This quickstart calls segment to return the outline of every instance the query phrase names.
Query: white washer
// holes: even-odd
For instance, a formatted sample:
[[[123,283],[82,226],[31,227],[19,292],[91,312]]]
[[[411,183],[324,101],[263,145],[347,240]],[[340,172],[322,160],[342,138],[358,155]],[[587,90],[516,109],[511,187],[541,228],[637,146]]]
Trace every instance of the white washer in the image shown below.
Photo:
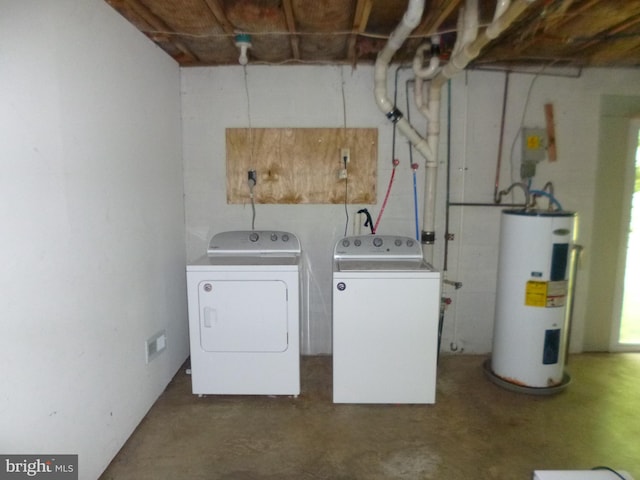
[[[334,251],[332,300],[333,310],[333,403],[401,403],[424,404],[435,403],[435,396],[440,296],[440,274],[423,260],[420,243],[408,237],[381,235],[362,235],[342,238],[336,243]]]
[[[194,394],[296,395],[300,394],[300,362],[299,333],[300,311],[300,264],[301,250],[298,238],[293,233],[277,231],[232,231],[218,234],[211,238],[207,254],[187,267],[187,277],[191,362],[192,390]]]

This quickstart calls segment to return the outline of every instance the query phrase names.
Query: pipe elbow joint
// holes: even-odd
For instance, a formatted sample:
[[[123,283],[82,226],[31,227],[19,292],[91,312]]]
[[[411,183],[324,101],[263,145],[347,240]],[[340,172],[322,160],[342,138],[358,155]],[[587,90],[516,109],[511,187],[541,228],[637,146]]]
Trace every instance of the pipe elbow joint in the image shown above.
[[[413,71],[417,78],[426,79],[430,78],[437,73],[440,62],[438,55],[432,55],[429,61],[429,65],[427,67],[423,67],[424,58],[427,51],[431,52],[433,48],[433,44],[429,42],[430,43],[425,43],[419,46],[415,53],[412,65]]]

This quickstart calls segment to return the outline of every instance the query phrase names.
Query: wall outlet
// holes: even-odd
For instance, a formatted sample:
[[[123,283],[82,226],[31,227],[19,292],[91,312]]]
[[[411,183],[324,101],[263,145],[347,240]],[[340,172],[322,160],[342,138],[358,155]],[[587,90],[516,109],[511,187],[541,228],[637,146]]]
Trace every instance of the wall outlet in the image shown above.
[[[145,345],[145,351],[146,363],[148,364],[159,355],[166,349],[166,331],[162,330],[146,340]]]
[[[343,165],[349,164],[350,160],[350,149],[348,148],[341,148],[340,153],[340,160]]]

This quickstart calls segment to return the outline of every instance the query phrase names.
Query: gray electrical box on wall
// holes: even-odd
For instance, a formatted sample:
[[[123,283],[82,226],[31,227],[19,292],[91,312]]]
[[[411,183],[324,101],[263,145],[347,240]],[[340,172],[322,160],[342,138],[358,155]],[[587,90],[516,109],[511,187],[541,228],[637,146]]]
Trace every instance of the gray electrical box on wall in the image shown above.
[[[534,177],[536,170],[536,164],[546,158],[547,138],[546,130],[542,128],[536,128],[524,127],[522,130],[522,145],[521,178],[526,179]]]

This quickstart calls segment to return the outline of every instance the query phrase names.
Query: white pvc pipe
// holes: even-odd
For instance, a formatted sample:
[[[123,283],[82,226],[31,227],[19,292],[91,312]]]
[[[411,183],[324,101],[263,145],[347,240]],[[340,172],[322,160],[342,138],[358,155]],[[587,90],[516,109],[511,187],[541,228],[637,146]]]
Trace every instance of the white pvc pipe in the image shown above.
[[[427,131],[428,142],[430,149],[434,154],[431,162],[426,162],[425,175],[425,188],[423,208],[423,232],[435,232],[435,199],[436,195],[437,161],[438,144],[440,133],[440,107],[441,91],[440,87],[434,87],[432,83],[429,90],[429,97],[427,111],[428,126]],[[423,256],[427,262],[433,263],[433,244],[423,244]]]
[[[405,118],[393,119],[395,106],[387,94],[387,78],[389,65],[393,56],[402,45],[411,32],[416,28],[420,21],[424,8],[425,0],[410,0],[407,9],[400,23],[392,33],[387,43],[379,53],[376,59],[374,78],[375,85],[374,92],[376,102],[381,111],[388,117],[396,122],[396,127],[414,146],[428,161],[433,155],[426,140],[413,128]]]
[[[452,56],[448,64],[444,66],[440,72],[433,80],[435,84],[441,86],[467,66],[470,61],[477,57],[481,49],[498,36],[515,21],[533,0],[515,0],[504,13],[491,23],[473,42],[462,47],[457,55]]]
[[[427,107],[426,101],[424,100],[425,94],[424,90],[425,82],[421,77],[417,76],[414,80],[414,101],[418,109],[422,115],[428,118],[429,113]]]
[[[421,79],[427,79],[432,77],[437,73],[440,63],[439,55],[433,55],[430,59],[428,67],[423,67],[424,53],[431,50],[432,45],[439,43],[439,36],[433,36],[431,43],[425,43],[419,46],[414,56],[412,67],[414,74]]]
[[[496,7],[496,8],[493,21],[495,21],[504,14],[505,11],[509,8],[510,4],[510,0],[498,0]]]
[[[396,111],[393,103],[387,95],[387,84],[388,68],[393,56],[420,21],[424,8],[424,0],[410,0],[402,20],[393,32],[387,43],[376,58],[374,78],[374,93],[377,105],[388,118],[395,122],[398,129],[411,143],[426,160],[425,179],[425,191],[423,221],[423,232],[433,232],[435,221],[435,201],[437,154],[440,128],[439,124],[441,89],[443,84],[467,66],[470,61],[476,58],[482,48],[503,31],[515,20],[533,0],[517,0],[510,6],[508,0],[499,0],[495,19],[481,35],[477,36],[477,0],[467,0],[466,13],[458,19],[459,31],[464,32],[457,40],[451,60],[434,78],[430,83],[427,108],[424,110],[423,78],[416,76],[415,95],[421,111],[428,119],[428,131],[426,140]],[[423,245],[423,253],[427,261],[431,262],[433,255],[433,245]]]
[[[461,46],[463,47],[472,42],[477,38],[478,30],[478,0],[467,0],[465,5],[463,21],[462,42]]]

